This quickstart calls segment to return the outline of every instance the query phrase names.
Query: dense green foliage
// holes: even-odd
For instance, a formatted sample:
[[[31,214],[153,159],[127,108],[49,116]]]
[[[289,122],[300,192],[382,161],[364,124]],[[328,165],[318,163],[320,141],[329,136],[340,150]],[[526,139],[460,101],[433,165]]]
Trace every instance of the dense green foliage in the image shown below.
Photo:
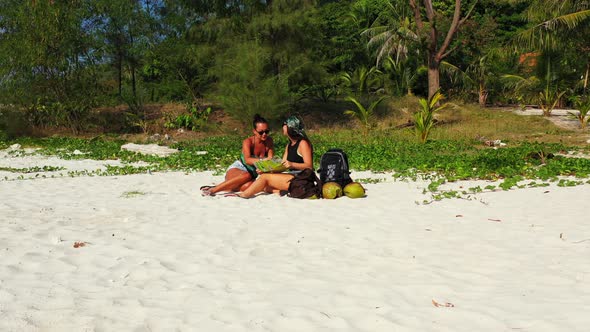
[[[414,93],[425,97],[428,93],[428,36],[420,29],[407,0],[343,0],[339,1],[293,0],[188,1],[184,0],[43,0],[29,1],[5,0],[0,3],[0,105],[10,105],[26,112],[25,119],[30,125],[67,127],[75,133],[89,128],[89,111],[96,106],[128,104],[131,125],[146,121],[145,104],[155,102],[214,103],[240,121],[248,122],[255,112],[272,119],[301,108],[302,103],[311,100],[326,102],[351,96],[367,105],[383,95],[393,97]],[[482,103],[541,103],[540,92],[563,95],[557,102],[566,104],[570,97],[585,94],[588,86],[589,10],[586,2],[546,0],[524,1],[482,1],[462,1],[461,18],[466,18],[453,38],[441,69],[440,84],[443,94],[449,98]],[[453,16],[455,1],[433,1],[440,44]],[[14,125],[0,119],[0,131],[4,136]]]
[[[586,177],[590,176],[590,159],[556,156],[557,153],[573,148],[557,144],[525,143],[516,146],[497,149],[481,148],[479,142],[448,140],[429,141],[425,144],[418,142],[401,140],[384,134],[369,136],[365,142],[360,142],[351,135],[334,136],[330,135],[311,135],[310,139],[314,142],[314,161],[317,167],[322,153],[336,146],[345,150],[349,156],[351,168],[355,170],[395,171],[398,177],[412,178],[420,175],[437,174],[449,180],[476,179],[523,178],[536,178],[546,180],[563,175]],[[239,148],[240,136],[226,136],[195,141],[178,143],[174,145],[180,152],[167,157],[148,156],[122,150],[121,145],[125,143],[120,140],[61,138],[31,139],[25,138],[9,142],[29,146],[42,147],[34,153],[59,156],[68,159],[119,159],[127,163],[142,161],[149,162],[151,166],[119,168],[113,167],[111,172],[141,172],[163,170],[221,170],[239,157]],[[286,144],[285,137],[277,137],[274,142],[279,146]],[[24,153],[22,149],[11,153]]]

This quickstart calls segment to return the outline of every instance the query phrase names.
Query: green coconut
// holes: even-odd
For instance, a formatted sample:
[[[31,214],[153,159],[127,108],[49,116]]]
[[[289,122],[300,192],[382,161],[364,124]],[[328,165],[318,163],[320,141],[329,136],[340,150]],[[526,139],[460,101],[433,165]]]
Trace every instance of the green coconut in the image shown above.
[[[323,185],[322,190],[322,197],[326,199],[334,199],[342,196],[342,188],[338,183],[334,182],[328,182]]]
[[[352,182],[345,186],[343,190],[344,194],[345,195],[350,198],[360,198],[365,196],[365,190],[364,188],[360,183],[356,182]]]

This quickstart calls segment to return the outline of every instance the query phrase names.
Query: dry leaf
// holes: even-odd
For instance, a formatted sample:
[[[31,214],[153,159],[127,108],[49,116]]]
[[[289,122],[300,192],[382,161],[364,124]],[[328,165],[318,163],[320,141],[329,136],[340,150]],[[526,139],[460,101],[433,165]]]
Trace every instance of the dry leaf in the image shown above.
[[[440,303],[436,302],[433,298],[432,300],[432,304],[436,307],[454,307],[454,304],[450,303],[451,302]]]
[[[86,243],[84,242],[75,242],[73,246],[75,248],[84,247]]]
[[[463,217],[463,215],[459,214],[457,215],[455,216],[457,217]]]

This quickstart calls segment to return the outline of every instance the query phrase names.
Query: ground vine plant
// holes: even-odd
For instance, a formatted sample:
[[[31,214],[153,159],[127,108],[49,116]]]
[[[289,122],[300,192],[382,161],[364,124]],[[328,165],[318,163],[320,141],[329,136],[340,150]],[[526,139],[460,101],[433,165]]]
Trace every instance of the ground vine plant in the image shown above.
[[[384,135],[372,137],[363,143],[344,135],[310,135],[314,145],[314,159],[317,164],[322,153],[335,146],[342,148],[349,156],[351,168],[358,171],[369,170],[377,172],[392,171],[397,179],[430,179],[432,183],[428,190],[435,200],[447,197],[462,197],[484,191],[497,190],[507,190],[512,188],[538,186],[549,181],[559,181],[560,186],[585,183],[584,179],[590,177],[590,160],[583,158],[567,158],[559,153],[581,149],[560,144],[536,143],[513,143],[509,146],[497,149],[481,147],[481,142],[465,140],[447,140],[429,141],[424,144],[414,141],[405,141]],[[67,172],[61,174],[69,176],[96,175],[103,176],[153,172],[170,170],[191,171],[213,170],[220,172],[238,157],[240,136],[221,136],[173,144],[180,152],[168,157],[147,156],[120,150],[123,140],[64,138],[24,139],[4,143],[4,147],[15,143],[30,147],[38,147],[37,154],[54,155],[67,159],[119,159],[128,165],[118,167],[110,166],[106,170],[91,172]],[[477,188],[450,193],[439,188],[441,183],[468,179],[499,180],[500,184],[493,188]],[[285,144],[283,137],[275,137],[277,147]],[[150,166],[134,166],[130,164],[139,161],[147,162]],[[560,180],[561,177],[575,177],[579,180]],[[50,167],[44,170],[56,171]]]

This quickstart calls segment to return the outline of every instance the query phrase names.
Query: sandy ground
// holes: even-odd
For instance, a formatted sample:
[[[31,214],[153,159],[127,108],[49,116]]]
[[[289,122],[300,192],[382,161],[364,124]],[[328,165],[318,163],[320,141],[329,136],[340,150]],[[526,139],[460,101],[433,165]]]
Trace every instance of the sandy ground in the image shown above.
[[[44,178],[23,174],[34,179],[17,180],[19,173],[1,172],[0,179],[0,331],[442,331],[587,331],[590,324],[590,229],[587,214],[590,186],[533,188],[480,194],[477,200],[449,199],[427,205],[416,205],[427,197],[421,193],[427,182],[394,182],[389,174],[353,173],[354,178],[384,178],[383,182],[365,185],[369,195],[364,199],[303,200],[267,195],[249,199],[200,196],[198,186],[221,180],[210,172],[184,174],[180,172],[104,177]],[[0,167],[62,166],[71,169],[95,170],[104,167],[105,162],[64,160],[41,157],[12,157],[0,154]]]
[[[576,114],[579,112],[577,110],[569,109],[555,109],[551,111],[551,116],[546,118],[550,121],[559,127],[570,130],[580,130],[580,122],[571,114]],[[515,109],[513,112],[520,115],[531,116],[542,116],[543,114],[542,109],[528,108],[524,110]]]

